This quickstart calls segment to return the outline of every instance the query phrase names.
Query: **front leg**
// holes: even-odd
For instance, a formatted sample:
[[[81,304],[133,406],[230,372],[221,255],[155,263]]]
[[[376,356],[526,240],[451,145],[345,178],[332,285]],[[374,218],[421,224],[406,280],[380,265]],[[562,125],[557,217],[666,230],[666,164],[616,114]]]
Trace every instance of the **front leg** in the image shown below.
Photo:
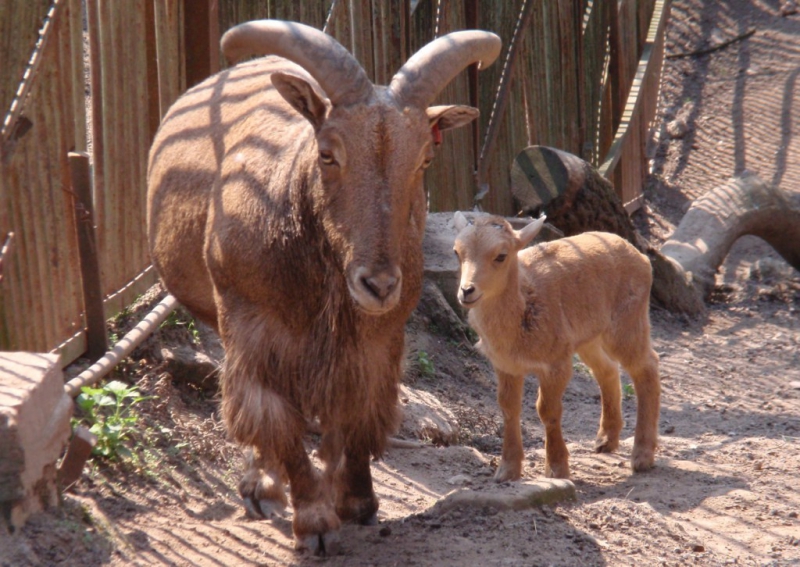
[[[264,373],[248,364],[254,358],[239,356],[235,349],[228,347],[224,372],[222,376],[222,413],[231,436],[242,445],[255,448],[262,462],[257,457],[240,485],[240,489],[249,509],[258,506],[257,512],[265,513],[262,499],[269,505],[283,502],[281,473],[285,472],[290,484],[291,503],[294,509],[293,530],[299,548],[308,548],[316,555],[336,554],[338,550],[340,522],[327,486],[309,459],[303,443],[303,436],[306,426],[305,422],[289,401],[262,381]]]
[[[370,454],[368,450],[358,449],[346,449],[340,466],[335,475],[334,488],[336,512],[340,519],[345,522],[354,522],[364,525],[377,525],[378,499],[374,493],[370,466]]]
[[[285,472],[270,452],[263,453],[256,448],[251,448],[246,451],[245,462],[245,473],[238,487],[245,506],[247,516],[252,519],[269,518],[275,515],[282,517],[288,502],[283,483],[288,480]]]
[[[342,434],[335,431],[329,431],[323,434],[318,456],[325,462],[325,478],[334,499],[337,514],[343,522],[357,522],[363,525],[373,525],[377,523],[378,500],[373,491],[370,464],[370,452],[365,449],[344,448]]]
[[[498,388],[497,399],[503,415],[503,444],[501,461],[494,478],[498,482],[517,480],[521,477],[524,452],[522,443],[521,428],[521,417],[522,399],[524,388],[524,376],[512,375],[496,370],[498,381]]]

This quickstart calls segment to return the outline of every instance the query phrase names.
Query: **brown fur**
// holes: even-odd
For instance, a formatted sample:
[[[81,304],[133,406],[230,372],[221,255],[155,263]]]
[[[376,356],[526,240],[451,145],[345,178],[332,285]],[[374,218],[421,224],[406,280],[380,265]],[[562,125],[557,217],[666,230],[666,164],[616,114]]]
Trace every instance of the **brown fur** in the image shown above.
[[[478,348],[490,359],[498,375],[498,400],[504,419],[502,460],[496,475],[497,481],[513,480],[521,477],[523,453],[520,421],[524,376],[534,372],[539,380],[538,412],[546,430],[546,476],[569,478],[568,453],[561,431],[562,395],[572,374],[572,356],[576,352],[592,371],[601,389],[602,413],[595,448],[599,453],[616,450],[622,425],[619,362],[630,374],[636,391],[638,410],[631,465],[636,472],[653,467],[656,444],[660,391],[657,356],[650,343],[649,299],[652,276],[649,260],[626,241],[614,234],[593,232],[525,248],[538,233],[543,218],[516,232],[501,217],[480,217],[470,226],[459,212],[455,221],[460,230],[454,246],[462,267],[459,300],[469,310],[469,321],[480,337]]]
[[[398,424],[397,393],[401,372],[405,321],[419,298],[422,275],[422,241],[427,213],[422,174],[433,156],[432,125],[445,129],[464,125],[477,116],[475,108],[451,106],[419,108],[398,103],[384,87],[374,87],[367,99],[333,106],[314,79],[299,66],[279,57],[267,57],[231,68],[191,89],[170,108],[154,141],[149,162],[148,224],[152,259],[168,289],[200,319],[218,329],[227,353],[221,383],[223,416],[233,438],[252,450],[240,490],[250,513],[263,514],[286,503],[281,479],[289,479],[294,512],[293,529],[299,543],[323,552],[343,520],[373,521],[378,507],[370,476],[369,457],[383,453],[387,436]],[[324,478],[313,467],[302,443],[306,422],[318,417],[324,435],[320,453],[327,464]]]

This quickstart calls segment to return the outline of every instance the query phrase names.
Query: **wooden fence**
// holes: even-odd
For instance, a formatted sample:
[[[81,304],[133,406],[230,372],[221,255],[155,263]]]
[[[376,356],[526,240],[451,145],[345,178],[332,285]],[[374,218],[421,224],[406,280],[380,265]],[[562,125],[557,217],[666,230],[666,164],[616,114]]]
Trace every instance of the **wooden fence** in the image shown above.
[[[517,212],[509,181],[509,169],[516,154],[530,144],[550,145],[584,157],[611,179],[630,211],[637,206],[647,166],[644,150],[655,109],[669,0],[246,0],[0,0],[0,110],[3,121],[0,143],[0,248],[13,231],[10,249],[0,261],[0,349],[46,351],[59,348],[66,364],[87,350],[84,290],[79,263],[78,223],[87,222],[85,210],[93,208],[101,292],[107,317],[116,313],[155,281],[146,251],[145,218],[145,183],[147,151],[161,116],[180,93],[223,66],[218,47],[220,32],[242,21],[267,17],[296,20],[325,29],[356,55],[373,81],[384,85],[409,55],[438,35],[467,28],[489,29],[501,36],[505,48],[499,61],[483,72],[472,69],[456,78],[439,97],[440,102],[478,105],[482,116],[472,127],[450,132],[426,178],[432,210],[470,209],[478,202],[486,210],[508,215]],[[71,184],[67,152],[89,151],[92,165],[92,203],[80,203]]]

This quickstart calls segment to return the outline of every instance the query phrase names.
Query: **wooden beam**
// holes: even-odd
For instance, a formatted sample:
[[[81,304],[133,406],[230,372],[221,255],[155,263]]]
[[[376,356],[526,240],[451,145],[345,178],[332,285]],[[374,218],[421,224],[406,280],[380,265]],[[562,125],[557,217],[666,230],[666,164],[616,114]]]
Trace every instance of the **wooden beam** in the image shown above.
[[[101,287],[97,242],[95,232],[89,161],[89,155],[84,152],[70,152],[68,156],[69,160],[73,193],[73,208],[78,239],[87,341],[87,355],[93,359],[98,359],[106,352],[108,345]]]
[[[219,21],[219,5],[218,0],[193,0],[184,10],[185,62],[186,60],[186,85],[187,89],[199,83],[208,77],[219,71],[219,42],[220,38]]]

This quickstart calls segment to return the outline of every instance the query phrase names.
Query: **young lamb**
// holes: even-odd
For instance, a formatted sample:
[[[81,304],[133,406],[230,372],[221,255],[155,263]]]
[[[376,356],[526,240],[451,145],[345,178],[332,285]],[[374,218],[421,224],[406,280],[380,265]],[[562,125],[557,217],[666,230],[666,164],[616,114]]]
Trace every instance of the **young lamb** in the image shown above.
[[[637,417],[631,463],[634,472],[653,468],[660,400],[658,357],[650,345],[649,299],[652,277],[650,261],[625,240],[611,233],[590,232],[526,248],[544,224],[543,216],[516,232],[503,217],[480,216],[471,224],[461,212],[454,213],[457,233],[454,249],[462,267],[458,300],[468,311],[469,322],[481,339],[475,346],[489,358],[498,376],[498,402],[504,417],[503,449],[500,466],[494,478],[499,482],[521,478],[523,454],[520,419],[524,377],[533,372],[539,379],[537,410],[545,428],[545,476],[569,478],[568,451],[561,432],[562,396],[572,375],[572,356],[576,352],[591,370],[601,389],[602,411],[595,447],[596,452],[613,452],[618,446],[622,425],[619,362],[631,376],[637,396]]]

